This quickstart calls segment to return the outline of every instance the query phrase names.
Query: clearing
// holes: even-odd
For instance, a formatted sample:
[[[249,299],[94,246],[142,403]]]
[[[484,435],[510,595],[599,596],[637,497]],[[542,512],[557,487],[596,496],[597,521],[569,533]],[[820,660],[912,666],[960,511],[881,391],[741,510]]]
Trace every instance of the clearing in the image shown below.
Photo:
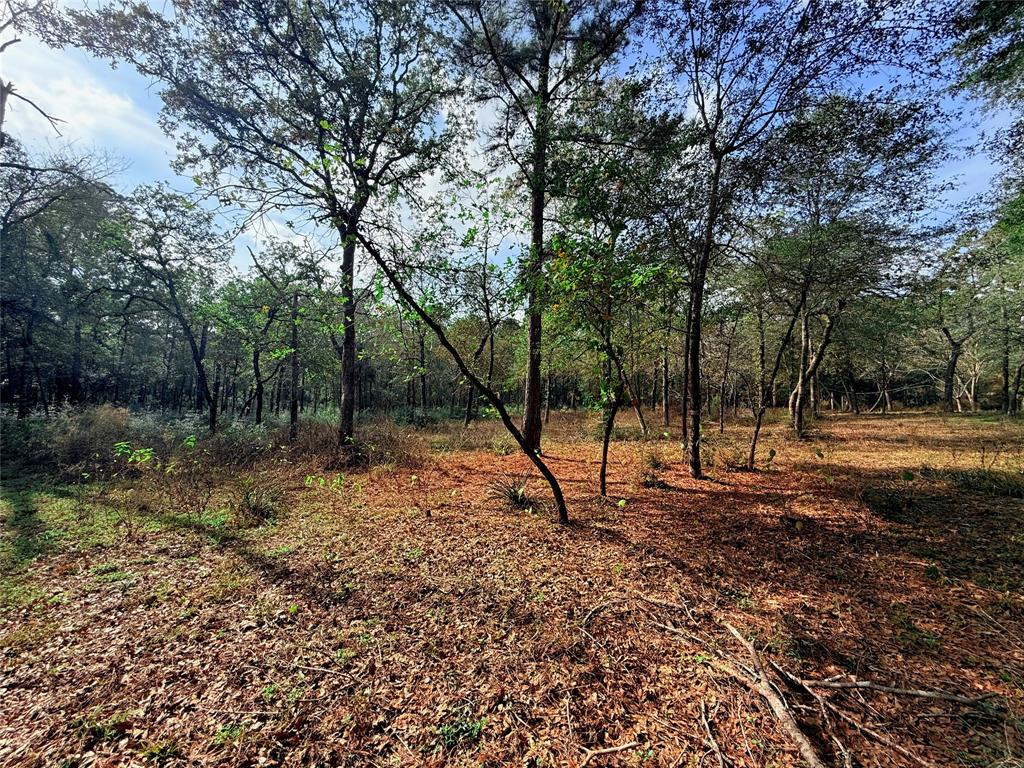
[[[0,763],[5,766],[249,765],[800,766],[795,743],[744,670],[755,664],[725,623],[751,639],[783,698],[802,731],[827,762],[859,766],[1015,764],[1024,746],[1024,500],[1020,498],[1024,439],[1020,425],[995,418],[914,414],[824,418],[805,441],[791,440],[784,425],[769,425],[761,454],[776,451],[769,467],[753,474],[725,469],[749,433],[742,423],[708,435],[711,480],[689,480],[676,436],[644,442],[622,429],[611,448],[609,501],[595,496],[599,449],[595,415],[559,413],[547,428],[545,449],[568,497],[573,524],[559,527],[543,503],[546,487],[533,477],[518,511],[493,490],[497,482],[528,470],[527,458],[509,453],[492,423],[403,436],[412,447],[403,461],[338,472],[314,454],[277,457],[222,474],[210,500],[192,486],[161,496],[139,480],[76,484],[7,467],[3,488]],[[842,685],[854,680],[942,694],[937,697],[850,687],[803,688],[785,675]],[[245,524],[239,506],[269,515]]]

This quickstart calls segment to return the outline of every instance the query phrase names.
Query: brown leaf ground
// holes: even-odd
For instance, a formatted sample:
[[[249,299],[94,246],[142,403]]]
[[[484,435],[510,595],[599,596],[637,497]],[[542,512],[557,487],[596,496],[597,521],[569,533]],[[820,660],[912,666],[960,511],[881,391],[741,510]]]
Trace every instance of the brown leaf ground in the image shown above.
[[[860,722],[932,765],[1012,765],[1024,752],[1024,500],[969,490],[950,471],[991,467],[1020,473],[1024,447],[1021,424],[979,418],[915,415],[826,418],[801,442],[790,441],[781,425],[770,427],[762,449],[777,452],[768,472],[728,472],[723,466],[747,437],[743,423],[709,436],[707,454],[716,463],[710,481],[689,480],[675,439],[617,441],[612,448],[610,501],[595,496],[598,454],[592,417],[555,414],[544,447],[563,481],[574,523],[560,528],[547,510],[511,512],[488,495],[490,482],[529,466],[521,455],[498,456],[488,447],[494,425],[477,425],[471,435],[417,435],[430,452],[419,465],[346,472],[342,486],[313,459],[261,468],[261,481],[286,491],[277,520],[253,529],[231,525],[229,492],[201,517],[143,504],[125,522],[115,488],[79,490],[35,476],[4,477],[4,611],[0,617],[0,766],[254,765],[579,766],[591,751],[636,742],[638,746],[590,759],[589,766],[717,766],[700,714],[704,702],[716,742],[733,766],[793,766],[800,760],[763,700],[722,671],[716,650],[746,664],[744,652],[718,623],[726,619],[753,639],[766,658],[805,678],[850,675],[900,687],[944,689],[972,697],[995,694],[986,708],[873,692],[829,691],[828,698]],[[862,766],[912,765],[909,759],[833,717],[828,724],[807,694],[785,688],[794,715],[829,762]],[[693,621],[681,610],[639,598],[692,605]],[[527,489],[540,498],[545,488],[535,478]]]

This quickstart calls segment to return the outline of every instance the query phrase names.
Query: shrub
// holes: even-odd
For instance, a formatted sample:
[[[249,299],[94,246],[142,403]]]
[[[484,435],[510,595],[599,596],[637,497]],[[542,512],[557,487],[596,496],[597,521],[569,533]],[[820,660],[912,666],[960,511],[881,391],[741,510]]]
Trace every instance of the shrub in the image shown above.
[[[990,469],[972,469],[968,470],[953,470],[949,471],[949,477],[952,482],[959,490],[994,496],[1014,498],[1024,498],[1024,472],[1015,472]]]
[[[643,458],[644,467],[650,470],[660,470],[665,468],[666,463],[660,450],[656,449],[645,451]]]
[[[495,436],[491,442],[491,448],[496,455],[501,456],[506,456],[511,455],[517,451],[519,447],[514,438],[510,435],[506,433]]]
[[[527,491],[529,476],[509,474],[494,481],[488,486],[488,494],[489,498],[503,503],[512,509],[521,510],[532,510],[538,506],[538,502]]]
[[[240,481],[241,493],[235,516],[237,524],[245,525],[262,523],[276,516],[282,500],[282,493],[267,476],[256,477],[244,478]]]
[[[374,422],[359,430],[356,440],[357,453],[361,464],[370,466],[385,464],[413,468],[421,466],[424,462],[425,447],[421,438],[406,431],[389,422],[381,420]]]
[[[212,497],[216,486],[215,472],[207,457],[200,458],[188,458],[171,462],[164,470],[164,489],[173,508],[171,512],[179,512],[199,518],[205,513]]]

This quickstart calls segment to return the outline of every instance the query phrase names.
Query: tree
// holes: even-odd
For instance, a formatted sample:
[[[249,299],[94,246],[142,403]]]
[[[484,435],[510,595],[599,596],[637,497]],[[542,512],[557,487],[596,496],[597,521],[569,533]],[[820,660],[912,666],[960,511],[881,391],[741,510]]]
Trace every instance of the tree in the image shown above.
[[[124,259],[125,271],[113,288],[130,302],[138,302],[161,311],[174,320],[186,339],[197,377],[197,398],[206,405],[210,432],[216,431],[220,380],[210,381],[205,360],[211,320],[211,292],[217,281],[218,274],[227,264],[226,248],[218,245],[211,214],[185,198],[158,186],[137,189],[109,234],[112,248]]]
[[[578,91],[600,73],[623,43],[626,32],[641,9],[641,0],[625,3],[617,0],[554,2],[519,0],[510,3],[491,0],[448,0],[447,5],[463,34],[459,49],[475,80],[475,93],[482,102],[498,102],[498,117],[492,137],[518,171],[530,193],[530,246],[522,267],[527,294],[527,366],[524,399],[523,434],[532,451],[540,450],[542,423],[541,415],[542,273],[546,252],[545,213],[551,186],[550,154],[557,141],[572,141],[571,135],[558,131],[559,115],[569,110]]]
[[[437,56],[442,41],[411,0],[325,0],[280,2],[204,0],[175,4],[167,16],[144,3],[123,2],[94,11],[71,10],[47,23],[43,33],[54,43],[78,45],[108,59],[127,61],[162,85],[164,129],[181,135],[179,167],[195,171],[196,179],[223,200],[239,204],[255,215],[274,209],[301,209],[336,230],[342,247],[341,286],[343,313],[339,443],[351,443],[354,433],[356,346],[356,252],[359,226],[375,200],[414,185],[434,169],[457,132],[454,117],[442,114],[445,102],[455,90]]]
[[[692,476],[702,477],[700,453],[701,376],[700,348],[708,269],[725,242],[729,217],[759,184],[771,160],[772,134],[825,94],[882,62],[905,61],[914,54],[913,40],[901,32],[918,21],[910,8],[899,2],[854,5],[838,0],[802,4],[789,0],[748,0],[724,3],[713,0],[698,0],[664,8],[655,19],[661,44],[691,106],[700,132],[699,176],[696,187],[702,205],[700,231],[689,259],[690,297],[687,325],[690,341],[687,354],[688,426],[688,459]]]

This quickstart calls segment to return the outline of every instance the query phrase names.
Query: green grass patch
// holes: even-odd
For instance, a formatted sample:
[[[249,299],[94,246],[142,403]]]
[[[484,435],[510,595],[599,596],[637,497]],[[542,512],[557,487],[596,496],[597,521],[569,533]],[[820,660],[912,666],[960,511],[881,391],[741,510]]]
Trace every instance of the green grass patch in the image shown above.
[[[0,500],[0,524],[3,534],[0,538],[0,572],[9,573],[17,572],[34,560],[48,554],[113,546],[121,535],[119,525],[122,516],[117,509],[96,502],[84,502],[74,486],[53,483],[41,478],[15,477],[4,479]]]

